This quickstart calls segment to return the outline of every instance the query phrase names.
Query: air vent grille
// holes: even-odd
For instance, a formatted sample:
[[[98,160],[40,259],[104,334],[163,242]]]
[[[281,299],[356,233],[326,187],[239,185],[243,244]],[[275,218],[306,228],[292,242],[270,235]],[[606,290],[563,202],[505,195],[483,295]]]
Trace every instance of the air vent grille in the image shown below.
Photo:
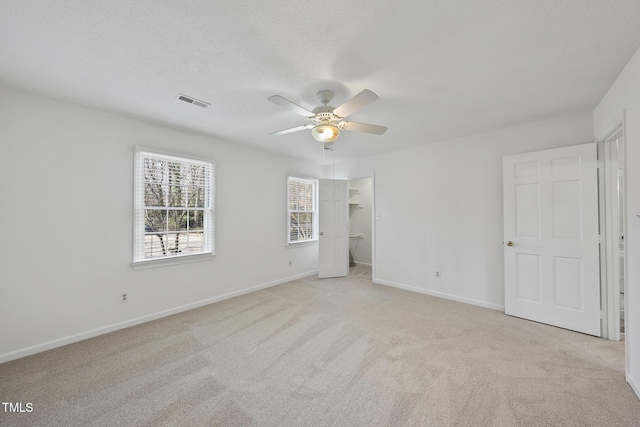
[[[203,108],[207,108],[211,105],[208,103],[182,94],[178,94],[177,99],[197,106]]]

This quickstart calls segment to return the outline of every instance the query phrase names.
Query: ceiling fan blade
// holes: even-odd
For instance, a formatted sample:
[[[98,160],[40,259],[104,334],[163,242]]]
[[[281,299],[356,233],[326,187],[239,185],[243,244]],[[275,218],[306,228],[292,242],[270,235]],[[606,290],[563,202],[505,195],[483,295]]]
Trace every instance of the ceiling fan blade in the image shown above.
[[[307,129],[314,127],[314,125],[312,124],[307,124],[303,125],[291,128],[273,132],[269,133],[269,135],[280,135],[294,132]]]
[[[344,121],[341,128],[345,130],[353,131],[362,132],[373,134],[381,135],[385,133],[388,127],[356,122],[352,122]]]
[[[374,101],[378,99],[377,95],[368,89],[364,89],[364,90],[354,96],[348,100],[338,107],[334,109],[333,113],[338,116],[344,118],[355,112]]]
[[[273,95],[268,98],[268,100],[278,105],[286,108],[298,114],[308,118],[314,116],[314,113],[278,95]]]

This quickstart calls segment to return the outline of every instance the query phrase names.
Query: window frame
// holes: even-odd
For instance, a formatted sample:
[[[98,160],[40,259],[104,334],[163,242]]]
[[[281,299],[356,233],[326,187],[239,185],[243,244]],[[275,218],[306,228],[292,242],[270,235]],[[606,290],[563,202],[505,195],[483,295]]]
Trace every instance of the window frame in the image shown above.
[[[215,255],[215,166],[211,160],[194,157],[163,152],[146,148],[136,147],[134,157],[134,195],[133,206],[134,210],[133,225],[133,243],[132,266],[135,270],[214,259]],[[147,159],[176,163],[182,166],[203,166],[205,175],[202,181],[204,185],[204,200],[201,206],[189,206],[189,199],[185,197],[184,206],[170,206],[167,200],[164,205],[147,205],[145,199],[145,185],[144,164]],[[202,212],[202,247],[200,251],[187,253],[175,252],[153,257],[145,258],[145,237],[149,235],[149,231],[144,229],[148,226],[144,213],[149,210],[167,211],[167,219],[171,211],[186,211],[189,218],[190,212]],[[162,234],[170,235],[174,234],[179,235],[181,231],[171,230],[167,227]],[[162,186],[170,186],[169,181],[163,181]]]
[[[288,247],[299,247],[301,246],[317,244],[319,239],[318,234],[319,227],[318,222],[319,218],[318,195],[319,180],[315,178],[311,178],[292,175],[287,177],[286,198],[286,243]],[[291,195],[290,190],[290,182],[292,181],[301,182],[307,184],[312,184],[312,204],[313,202],[312,210],[290,210],[290,199]],[[308,239],[291,241],[291,213],[297,213],[310,212],[312,215],[312,226],[311,237]]]

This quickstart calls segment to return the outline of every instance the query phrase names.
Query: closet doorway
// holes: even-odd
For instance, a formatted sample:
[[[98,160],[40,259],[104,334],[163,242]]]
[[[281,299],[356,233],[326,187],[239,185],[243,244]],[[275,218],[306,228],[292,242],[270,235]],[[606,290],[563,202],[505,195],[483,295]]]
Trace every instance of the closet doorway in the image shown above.
[[[373,269],[374,265],[374,223],[373,219],[374,195],[374,182],[373,177],[365,177],[363,178],[349,179],[348,183],[349,199],[349,254],[350,268],[358,265],[367,266]]]

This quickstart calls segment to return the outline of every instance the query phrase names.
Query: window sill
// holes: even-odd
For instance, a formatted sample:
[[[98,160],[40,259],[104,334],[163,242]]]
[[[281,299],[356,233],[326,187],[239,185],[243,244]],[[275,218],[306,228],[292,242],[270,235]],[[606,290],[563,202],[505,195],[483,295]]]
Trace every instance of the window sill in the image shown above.
[[[211,260],[215,258],[215,254],[209,253],[207,254],[186,255],[180,256],[176,256],[164,258],[158,258],[132,262],[132,268],[135,270],[141,270],[161,267],[184,264]]]
[[[318,244],[318,240],[316,239],[317,240],[312,240],[301,242],[297,242],[289,243],[285,246],[288,248],[293,248],[310,246],[314,246]]]

